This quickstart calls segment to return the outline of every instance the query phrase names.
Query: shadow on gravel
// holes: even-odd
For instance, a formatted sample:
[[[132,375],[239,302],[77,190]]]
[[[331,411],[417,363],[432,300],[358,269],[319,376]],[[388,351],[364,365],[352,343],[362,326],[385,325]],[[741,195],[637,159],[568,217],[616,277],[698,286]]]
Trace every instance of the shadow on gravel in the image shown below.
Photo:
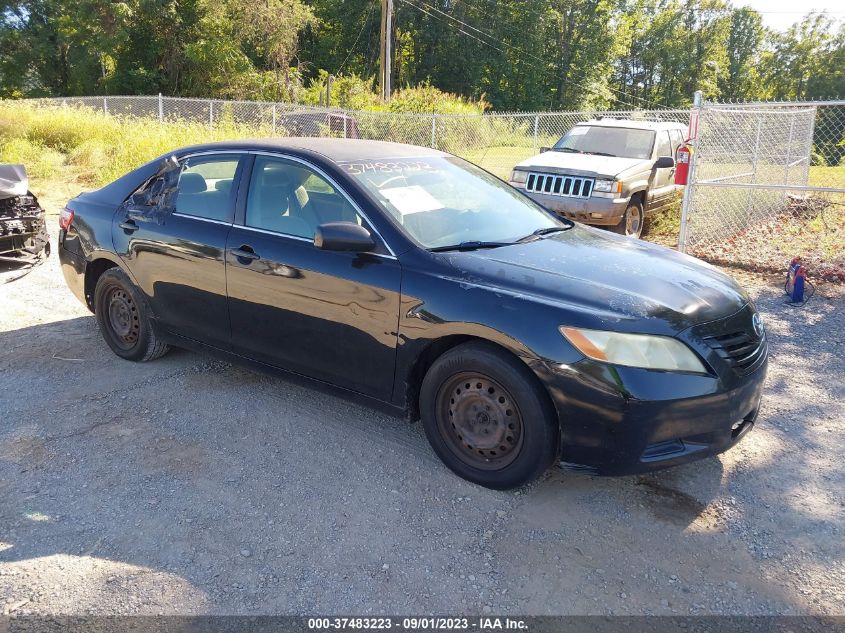
[[[182,351],[150,364],[119,361],[101,340],[92,316],[0,332],[0,393],[7,393],[14,413],[0,412],[0,559],[35,568],[31,577],[0,581],[2,585],[80,582],[44,557],[95,558],[104,569],[84,581],[94,603],[105,595],[131,596],[139,567],[177,577],[210,600],[204,612],[248,613],[359,612],[367,602],[384,612],[480,612],[482,605],[507,606],[513,612],[660,612],[660,602],[695,613],[806,608],[791,588],[760,580],[763,561],[780,569],[784,554],[806,548],[805,565],[842,560],[842,546],[831,540],[831,529],[842,524],[826,494],[843,486],[841,444],[828,444],[817,424],[842,413],[842,385],[829,380],[842,372],[842,356],[832,353],[804,354],[800,336],[807,326],[801,316],[783,312],[773,298],[758,302],[769,315],[772,371],[759,427],[743,441],[751,456],[727,470],[719,457],[644,476],[608,480],[559,470],[517,493],[485,490],[456,478],[434,458],[419,428],[369,408],[284,379],[265,376]],[[820,331],[841,342],[842,311],[819,301]],[[796,374],[817,390],[829,390],[830,400],[810,403],[794,391]],[[770,443],[765,450],[753,450],[763,429]],[[171,608],[167,600],[147,597],[157,610]],[[105,610],[121,610],[126,604],[105,602]],[[729,495],[736,505],[719,505]]]

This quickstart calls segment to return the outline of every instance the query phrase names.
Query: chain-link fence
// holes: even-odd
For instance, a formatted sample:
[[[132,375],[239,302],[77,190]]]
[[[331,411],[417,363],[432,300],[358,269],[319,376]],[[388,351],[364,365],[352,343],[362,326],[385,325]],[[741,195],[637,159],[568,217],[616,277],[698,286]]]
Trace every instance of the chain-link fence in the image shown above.
[[[782,268],[793,255],[800,255],[825,276],[845,275],[845,101],[837,102],[732,104],[703,103],[693,108],[698,131],[681,221],[680,249],[710,260],[767,269]],[[515,165],[555,142],[577,122],[606,117],[689,123],[691,110],[613,111],[456,115],[350,111],[339,108],[319,108],[286,103],[231,101],[166,97],[156,96],[77,97],[39,100],[46,105],[84,106],[119,116],[141,117],[166,122],[193,122],[214,127],[235,124],[253,136],[327,136],[395,141],[437,148],[465,158],[506,179]]]
[[[515,164],[537,153],[541,147],[552,145],[576,123],[604,116],[678,122],[686,124],[689,118],[689,110],[620,111],[606,112],[597,111],[469,115],[424,114],[350,111],[339,108],[319,108],[286,103],[231,101],[148,96],[117,96],[113,97],[76,97],[45,99],[38,102],[51,105],[84,106],[116,115],[150,118],[171,122],[186,121],[214,126],[233,123],[253,128],[256,136],[331,136],[400,142],[440,149],[463,157],[489,170],[503,178],[507,177]]]
[[[769,270],[785,267],[793,256],[801,256],[816,274],[837,279],[845,276],[845,102],[815,102],[732,105],[706,103],[697,108],[698,132],[682,218],[681,249],[710,260]]]

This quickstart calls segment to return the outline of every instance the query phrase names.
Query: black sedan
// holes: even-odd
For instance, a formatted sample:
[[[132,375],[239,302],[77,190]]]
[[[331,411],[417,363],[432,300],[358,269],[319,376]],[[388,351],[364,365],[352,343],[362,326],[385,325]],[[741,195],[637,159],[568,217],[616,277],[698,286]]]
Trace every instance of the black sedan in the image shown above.
[[[674,251],[561,220],[494,176],[454,156],[425,148],[380,142],[328,139],[288,139],[211,144],[186,148],[137,169],[109,185],[71,200],[60,217],[60,259],[69,288],[94,312],[106,342],[116,354],[131,361],[148,361],[163,355],[170,345],[205,350],[259,367],[290,372],[389,404],[421,422],[435,451],[459,476],[492,488],[516,487],[541,475],[555,460],[599,474],[626,474],[651,470],[721,453],[751,430],[759,408],[767,361],[767,341],[758,313],[738,284],[712,267]]]

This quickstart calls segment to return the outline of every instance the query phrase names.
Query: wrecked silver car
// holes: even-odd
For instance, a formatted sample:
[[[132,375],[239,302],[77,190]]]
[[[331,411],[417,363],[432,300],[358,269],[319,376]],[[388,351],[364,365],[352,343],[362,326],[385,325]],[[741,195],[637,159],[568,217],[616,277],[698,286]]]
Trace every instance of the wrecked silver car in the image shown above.
[[[38,201],[28,188],[28,180],[24,165],[0,164],[0,261],[27,263],[34,263],[50,254],[49,236],[46,227],[45,214]]]

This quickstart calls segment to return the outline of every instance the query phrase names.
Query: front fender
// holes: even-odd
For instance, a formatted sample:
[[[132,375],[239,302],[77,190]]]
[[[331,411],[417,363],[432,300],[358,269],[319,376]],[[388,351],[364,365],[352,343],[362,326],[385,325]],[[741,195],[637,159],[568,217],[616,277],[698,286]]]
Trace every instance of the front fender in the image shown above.
[[[403,287],[399,318],[394,396],[394,405],[407,406],[406,396],[413,381],[422,377],[413,375],[418,359],[433,345],[444,339],[455,337],[480,339],[494,343],[510,351],[535,373],[536,363],[574,363],[584,357],[560,334],[561,314],[559,307],[544,303],[531,296],[478,284],[406,269],[403,276]]]

